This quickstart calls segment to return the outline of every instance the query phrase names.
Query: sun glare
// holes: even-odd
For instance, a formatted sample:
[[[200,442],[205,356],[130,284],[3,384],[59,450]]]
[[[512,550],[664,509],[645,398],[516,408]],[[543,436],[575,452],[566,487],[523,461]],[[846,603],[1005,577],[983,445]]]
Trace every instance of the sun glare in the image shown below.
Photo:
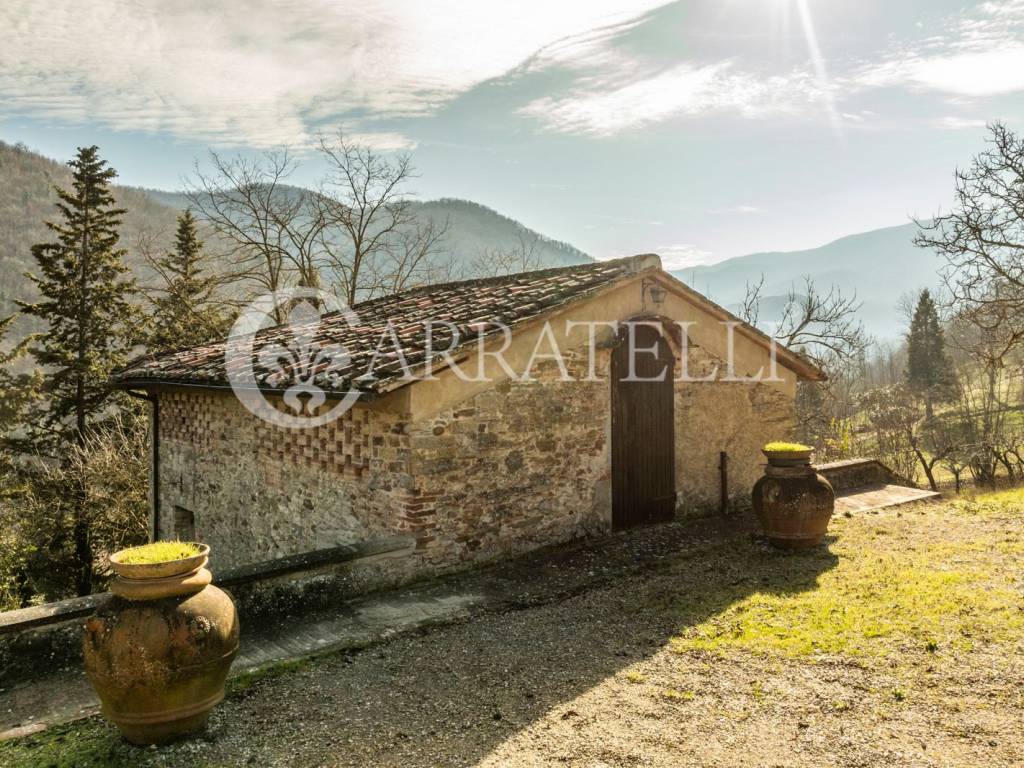
[[[840,140],[843,138],[841,121],[837,110],[828,76],[824,57],[821,52],[808,0],[792,0],[796,5],[808,50],[818,83],[821,90],[832,128]]]

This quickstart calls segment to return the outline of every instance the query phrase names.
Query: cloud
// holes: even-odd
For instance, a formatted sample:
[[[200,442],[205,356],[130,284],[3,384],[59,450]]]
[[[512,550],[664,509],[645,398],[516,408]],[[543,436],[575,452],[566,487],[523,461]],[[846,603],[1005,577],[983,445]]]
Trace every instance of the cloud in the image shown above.
[[[984,51],[955,53],[925,56],[911,56],[868,67],[856,78],[860,84],[875,87],[904,85],[943,92],[959,96],[986,97],[1024,90],[1024,43],[1005,43],[1002,48]]]
[[[661,256],[663,268],[667,270],[679,270],[707,263],[711,260],[712,253],[689,243],[664,245],[654,250]]]
[[[938,128],[945,130],[979,129],[986,127],[986,121],[982,119],[967,118],[955,116],[944,116],[933,121],[933,125]]]
[[[948,18],[942,34],[934,35],[912,44],[900,46],[881,60],[864,65],[853,75],[852,82],[864,87],[883,87],[904,86],[912,89],[936,91],[959,97],[990,97],[1024,90],[1024,0],[983,3],[971,13]]]
[[[373,148],[382,151],[412,150],[417,146],[417,142],[397,132],[346,132],[344,135],[348,141]]]
[[[580,79],[574,89],[564,96],[547,96],[534,100],[521,109],[520,113],[536,118],[552,131],[606,137],[682,115],[696,115],[719,111],[730,111],[747,118],[757,118],[775,114],[795,114],[805,110],[809,104],[823,101],[823,92],[812,74],[805,71],[794,71],[786,75],[760,76],[738,70],[732,62],[724,61],[700,66],[687,62],[656,72],[636,71],[642,67],[635,62],[614,68],[614,73]]]
[[[751,205],[736,205],[709,209],[708,213],[717,215],[740,214],[751,214],[758,213],[762,210],[759,207]]]
[[[820,115],[829,117],[838,136],[841,131],[834,103],[835,89],[829,82],[807,1],[796,0],[809,56],[805,65],[779,71],[774,63],[752,66],[731,53],[699,60],[677,54],[689,42],[684,31],[670,61],[658,53],[658,45],[651,46],[641,54],[636,51],[634,34],[641,26],[658,23],[654,16],[638,17],[616,25],[607,25],[548,47],[532,59],[526,73],[555,70],[570,75],[570,83],[563,91],[533,99],[520,109],[519,113],[536,119],[550,131],[605,138],[677,117],[727,112],[751,119],[775,115]]]
[[[365,0],[356,4],[318,0],[183,0],[153,4],[116,0],[50,0],[7,0],[0,5],[0,109],[7,113],[75,123],[88,122],[116,129],[171,133],[176,137],[225,145],[267,146],[280,143],[307,143],[318,127],[343,121],[387,143],[398,143],[397,133],[375,131],[374,122],[428,114],[480,83],[508,72],[542,49],[604,27],[624,23],[666,0],[590,0],[574,3],[522,0],[514,4],[466,3],[459,0]]]

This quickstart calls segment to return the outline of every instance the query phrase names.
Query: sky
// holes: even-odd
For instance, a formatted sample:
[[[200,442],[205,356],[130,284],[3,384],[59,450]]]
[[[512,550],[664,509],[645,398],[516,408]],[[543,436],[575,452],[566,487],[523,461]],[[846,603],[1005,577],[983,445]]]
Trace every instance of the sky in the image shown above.
[[[952,202],[952,173],[985,146],[986,122],[997,119],[1024,131],[1024,0],[969,3],[944,0],[543,0],[364,0],[358,3],[327,0],[4,0],[0,5],[0,136],[64,161],[81,145],[98,144],[126,184],[175,190],[208,152],[249,154],[288,145],[303,162],[292,180],[310,184],[322,169],[312,147],[319,132],[339,131],[386,152],[409,152],[419,174],[410,190],[420,198],[459,197],[485,204],[551,237],[568,241],[599,258],[656,251],[671,268],[711,262],[750,252],[814,247],[841,236],[931,215]]]

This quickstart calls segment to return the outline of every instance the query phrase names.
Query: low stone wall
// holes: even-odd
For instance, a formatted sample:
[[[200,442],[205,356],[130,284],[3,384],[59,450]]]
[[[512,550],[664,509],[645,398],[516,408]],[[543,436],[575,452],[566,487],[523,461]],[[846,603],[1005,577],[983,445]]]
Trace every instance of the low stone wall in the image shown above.
[[[841,493],[845,491],[866,486],[887,484],[917,487],[915,483],[899,476],[888,467],[876,459],[866,458],[857,458],[816,465],[816,470],[828,479],[836,493]]]
[[[346,545],[258,563],[215,574],[215,584],[229,591],[236,603],[243,631],[246,623],[329,606],[366,592],[397,586],[408,579],[402,564],[413,551],[415,540],[412,536],[393,536],[353,545]],[[82,621],[111,596],[105,592],[7,612],[0,613],[0,687],[81,663]]]

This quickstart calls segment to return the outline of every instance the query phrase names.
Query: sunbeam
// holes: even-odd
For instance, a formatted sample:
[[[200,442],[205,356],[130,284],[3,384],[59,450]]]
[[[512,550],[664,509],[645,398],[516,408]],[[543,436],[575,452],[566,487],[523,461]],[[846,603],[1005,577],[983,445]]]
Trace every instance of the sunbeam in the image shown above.
[[[825,61],[820,49],[808,0],[794,0],[797,8],[808,49],[818,82],[821,89],[831,125],[836,136],[840,141],[844,140],[841,119],[837,110],[828,75]]]

